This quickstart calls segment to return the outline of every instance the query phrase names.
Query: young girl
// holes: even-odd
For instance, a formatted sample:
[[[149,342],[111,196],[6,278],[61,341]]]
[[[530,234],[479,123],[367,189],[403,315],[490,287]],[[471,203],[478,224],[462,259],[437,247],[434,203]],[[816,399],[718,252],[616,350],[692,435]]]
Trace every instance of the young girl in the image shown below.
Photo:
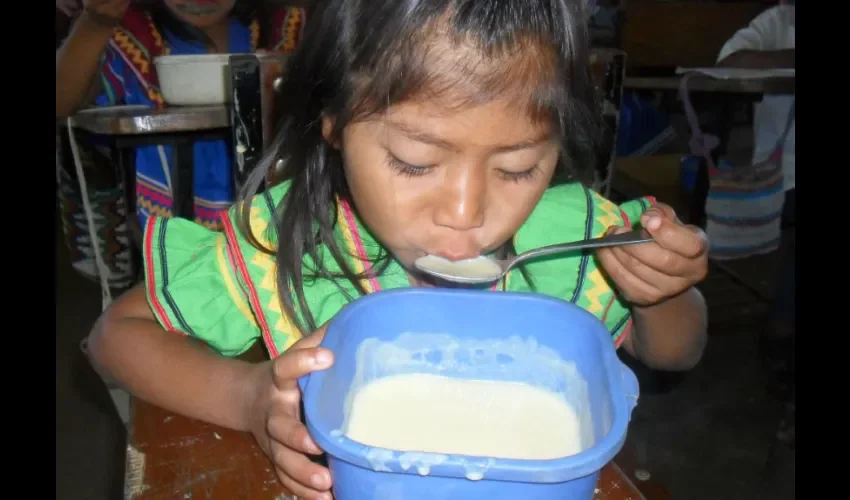
[[[300,421],[297,377],[332,365],[333,353],[318,348],[326,323],[347,304],[363,294],[400,287],[434,285],[413,270],[412,261],[425,253],[460,259],[488,253],[508,254],[558,242],[590,238],[640,225],[652,232],[656,242],[586,254],[567,254],[531,263],[494,285],[494,290],[533,291],[576,303],[598,317],[610,330],[613,342],[655,369],[685,370],[699,361],[705,341],[706,313],[702,296],[692,287],[706,275],[706,242],[702,231],[680,224],[670,209],[645,198],[618,207],[586,188],[577,180],[593,166],[584,153],[592,149],[598,111],[588,69],[586,17],[580,1],[472,0],[328,0],[322,3],[293,61],[285,87],[285,121],[276,146],[223,221],[221,234],[180,219],[151,218],[144,235],[146,283],[122,296],[99,320],[89,340],[93,360],[103,374],[116,378],[138,397],[191,417],[253,433],[275,465],[283,484],[304,499],[330,499],[330,473],[307,456],[321,453]],[[290,180],[257,194],[265,170],[280,158],[285,159]],[[256,365],[233,359],[260,340],[273,359]]]
[[[165,103],[160,91],[153,61],[156,56],[216,53],[250,53],[262,48],[283,52],[292,52],[300,39],[305,16],[302,8],[287,8],[266,12],[261,9],[262,0],[141,0],[132,2],[125,0],[83,0],[84,9],[57,57],[57,116],[67,116],[86,105],[109,106],[119,104],[163,107]],[[219,214],[232,204],[234,197],[231,155],[224,140],[205,140],[194,144],[194,165],[195,221],[213,229],[220,228]],[[154,145],[136,148],[136,213],[143,228],[150,215],[173,216],[173,203],[170,182],[173,167],[171,147]]]

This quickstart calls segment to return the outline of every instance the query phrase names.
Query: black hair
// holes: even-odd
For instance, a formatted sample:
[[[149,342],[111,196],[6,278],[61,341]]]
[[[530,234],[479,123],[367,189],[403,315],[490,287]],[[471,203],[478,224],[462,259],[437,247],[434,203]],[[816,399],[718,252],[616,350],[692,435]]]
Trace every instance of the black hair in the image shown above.
[[[154,25],[161,34],[167,32],[185,42],[198,42],[208,46],[213,43],[203,31],[183,21],[168,8],[163,0],[134,0],[134,6],[150,13]],[[260,34],[259,47],[264,47],[269,31],[268,27],[262,22],[271,18],[265,13],[267,1],[261,0],[237,0],[229,13],[229,17],[238,19],[243,25],[250,25],[255,19],[260,20]]]
[[[317,329],[304,294],[304,286],[314,279],[332,279],[349,300],[353,299],[339,284],[344,278],[363,296],[361,277],[348,265],[334,235],[337,198],[350,200],[341,153],[326,142],[322,132],[322,116],[334,117],[333,138],[339,138],[344,127],[353,120],[384,111],[389,105],[414,97],[465,94],[455,102],[459,106],[504,95],[507,90],[519,90],[533,119],[550,121],[561,142],[562,153],[555,182],[584,181],[592,174],[601,136],[601,114],[589,67],[589,39],[584,0],[319,0],[313,5],[304,37],[289,62],[281,93],[279,132],[273,144],[247,180],[239,195],[239,227],[250,243],[265,253],[276,254],[278,288],[281,302],[284,311],[303,334]],[[284,177],[291,185],[275,216],[275,234],[268,235],[278,248],[264,248],[249,228],[251,201],[263,188],[269,170],[280,159],[284,160]],[[377,274],[383,273],[390,259],[384,251],[371,263]],[[342,271],[334,276],[323,263],[323,247]],[[515,252],[511,243],[502,248],[503,254]]]

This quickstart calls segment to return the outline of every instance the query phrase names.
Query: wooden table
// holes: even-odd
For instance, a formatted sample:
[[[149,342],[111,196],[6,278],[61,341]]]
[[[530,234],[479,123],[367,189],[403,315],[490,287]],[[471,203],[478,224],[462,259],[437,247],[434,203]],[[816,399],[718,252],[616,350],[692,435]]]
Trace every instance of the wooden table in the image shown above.
[[[194,147],[194,143],[201,140],[220,139],[230,140],[230,125],[231,115],[230,106],[224,105],[206,106],[174,106],[159,110],[143,106],[119,106],[84,109],[72,117],[71,126],[84,133],[108,137],[117,179],[123,188],[124,200],[129,213],[134,213],[136,196],[135,187],[135,149],[141,146],[165,144],[172,146],[172,169],[171,184],[175,216],[194,219]],[[130,229],[132,238],[138,248],[141,231],[134,217],[130,217]],[[72,158],[67,141],[67,134],[63,134],[63,146],[66,150],[64,158]],[[59,125],[66,125],[67,121],[61,120]]]
[[[270,463],[249,434],[234,431],[178,416],[138,400],[134,400],[133,417],[129,434],[125,498],[140,500],[180,499],[205,500],[289,500],[293,498],[280,484]],[[603,469],[594,500],[668,500],[669,496],[656,482],[630,479],[643,474],[612,462]]]
[[[692,78],[688,83],[688,87],[691,92],[704,92],[738,94],[795,94],[795,78],[785,77],[761,79],[717,79],[700,75]],[[624,87],[631,90],[668,91],[678,91],[682,76],[644,77],[626,76],[624,83]]]
[[[228,106],[219,106],[178,106],[157,110],[143,107],[123,106],[97,108],[82,110],[73,117],[74,125],[94,134],[113,135],[134,135],[193,132],[230,127],[230,110]]]

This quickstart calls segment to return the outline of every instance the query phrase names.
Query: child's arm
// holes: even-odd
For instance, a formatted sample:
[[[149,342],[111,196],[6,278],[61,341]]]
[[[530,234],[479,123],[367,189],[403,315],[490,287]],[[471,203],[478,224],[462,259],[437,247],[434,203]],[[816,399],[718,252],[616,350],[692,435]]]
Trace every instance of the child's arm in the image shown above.
[[[99,319],[89,337],[89,350],[93,364],[104,377],[118,379],[135,396],[156,405],[186,416],[237,430],[251,432],[264,452],[273,462],[284,485],[302,498],[328,498],[332,483],[328,470],[312,462],[307,455],[317,455],[322,452],[299,419],[300,392],[296,384],[297,379],[314,371],[328,368],[334,360],[329,351],[317,347],[324,334],[324,329],[302,339],[283,354],[272,360],[257,365],[220,356],[183,333],[165,331],[156,321],[145,298],[144,286],[139,285],[118,299]]]
[[[96,368],[104,377],[117,380],[134,395],[153,404],[187,416],[237,430],[248,431],[250,424],[250,408],[254,395],[257,365],[221,356],[185,334],[166,331],[157,323],[145,298],[144,285],[139,285],[120,297],[97,321],[90,335],[89,348],[92,361]]]
[[[98,0],[94,6],[86,8],[74,24],[69,35],[56,55],[56,118],[69,116],[85,104],[92,101],[100,91],[100,81],[97,77],[102,55],[115,27],[129,4],[126,0]]]
[[[702,294],[695,288],[691,287],[681,294],[656,305],[646,307],[632,306],[633,329],[631,334],[624,340],[623,347],[632,355],[651,368],[657,369],[681,371],[693,368],[700,359],[707,341],[707,308]]]
[[[795,68],[795,49],[789,48],[782,43],[786,37],[784,35],[789,26],[790,21],[787,10],[783,7],[775,7],[767,10],[758,16],[746,27],[736,32],[724,45],[721,49],[717,59],[717,66],[758,69]]]
[[[717,66],[733,68],[760,69],[795,68],[795,49],[765,51],[757,50],[745,50],[736,51],[718,62]]]

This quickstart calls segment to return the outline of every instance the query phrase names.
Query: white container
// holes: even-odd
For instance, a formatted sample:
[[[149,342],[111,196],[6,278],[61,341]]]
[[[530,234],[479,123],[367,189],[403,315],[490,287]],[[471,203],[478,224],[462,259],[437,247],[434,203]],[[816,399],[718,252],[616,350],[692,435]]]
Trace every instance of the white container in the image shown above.
[[[160,88],[164,99],[170,105],[208,105],[225,104],[231,101],[231,83],[229,65],[229,54],[207,54],[203,55],[173,55],[156,57],[154,61],[158,76]]]

